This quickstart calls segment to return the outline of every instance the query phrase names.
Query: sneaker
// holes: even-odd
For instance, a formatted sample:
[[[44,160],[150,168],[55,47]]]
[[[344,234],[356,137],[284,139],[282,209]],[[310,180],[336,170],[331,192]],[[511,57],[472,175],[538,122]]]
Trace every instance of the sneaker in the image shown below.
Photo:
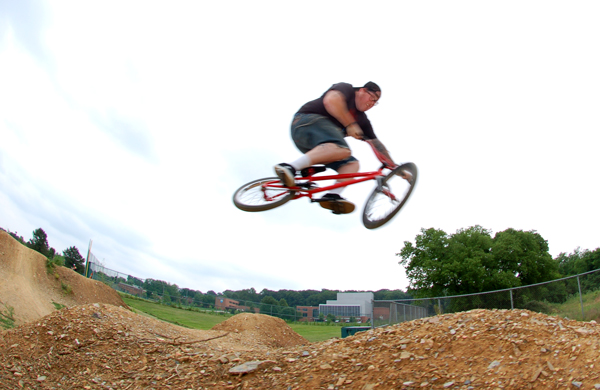
[[[319,201],[321,207],[331,210],[335,214],[345,214],[350,213],[355,210],[355,205],[351,202],[343,198],[339,195],[334,193],[329,193],[321,197]]]
[[[295,184],[295,175],[296,171],[294,167],[289,164],[285,163],[281,163],[274,166],[274,169],[276,174],[284,185],[288,187],[293,187]]]

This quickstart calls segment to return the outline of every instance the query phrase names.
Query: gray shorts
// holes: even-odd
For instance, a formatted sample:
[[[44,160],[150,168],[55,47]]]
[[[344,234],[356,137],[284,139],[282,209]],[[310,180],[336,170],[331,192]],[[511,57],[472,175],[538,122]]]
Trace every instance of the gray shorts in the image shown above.
[[[337,126],[325,116],[315,114],[295,113],[291,127],[291,135],[294,142],[297,147],[302,153],[306,153],[322,143],[333,143],[349,150],[349,146],[344,139],[345,135],[342,128]],[[352,156],[346,159],[329,163],[323,165],[336,171],[344,165],[358,160]]]

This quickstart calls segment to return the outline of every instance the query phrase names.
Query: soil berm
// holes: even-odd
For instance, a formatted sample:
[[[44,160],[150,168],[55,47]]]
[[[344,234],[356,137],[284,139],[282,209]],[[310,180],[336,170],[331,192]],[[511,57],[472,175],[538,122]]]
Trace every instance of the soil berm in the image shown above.
[[[15,308],[16,328],[0,331],[0,389],[11,389],[355,389],[359,390],[390,389],[544,389],[565,388],[600,389],[600,326],[594,322],[582,322],[521,310],[481,310],[441,315],[362,332],[346,338],[310,343],[295,332],[281,319],[259,314],[238,314],[208,330],[192,330],[133,313],[110,287],[96,281],[87,279],[64,267],[57,267],[56,274],[46,272],[44,257],[20,244],[5,232],[0,231],[0,302]],[[72,292],[66,294],[64,285],[71,286]]]

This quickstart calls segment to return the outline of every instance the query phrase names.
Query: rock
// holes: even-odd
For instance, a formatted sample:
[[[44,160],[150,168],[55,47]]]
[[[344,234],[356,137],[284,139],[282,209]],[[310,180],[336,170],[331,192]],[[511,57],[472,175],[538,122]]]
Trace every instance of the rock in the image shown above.
[[[232,367],[229,371],[230,374],[244,374],[255,371],[257,369],[262,365],[266,363],[274,363],[271,361],[248,361],[250,362],[243,363],[243,364]]]
[[[543,370],[542,368],[539,368],[534,374],[530,380],[530,382],[532,382],[536,381],[539,376]]]

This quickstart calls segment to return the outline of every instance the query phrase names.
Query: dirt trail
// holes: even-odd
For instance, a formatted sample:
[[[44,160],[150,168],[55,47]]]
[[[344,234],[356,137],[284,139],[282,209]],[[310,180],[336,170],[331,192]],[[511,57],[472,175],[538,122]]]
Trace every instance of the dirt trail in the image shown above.
[[[523,310],[480,310],[442,315],[360,333],[344,339],[334,339],[319,343],[310,343],[297,334],[282,320],[261,314],[239,314],[207,331],[187,329],[133,313],[103,287],[74,273],[68,274],[76,295],[66,300],[53,275],[45,276],[45,268],[17,263],[37,258],[26,249],[13,245],[0,233],[0,300],[16,307],[32,307],[27,322],[20,316],[20,327],[0,332],[0,389],[336,389],[378,390],[383,389],[540,389],[563,388],[600,389],[600,326],[594,322],[579,322]],[[4,285],[7,275],[23,284],[19,294],[12,293]],[[69,306],[60,310],[53,310],[52,301]],[[44,304],[35,305],[33,300],[50,301],[51,308]]]

